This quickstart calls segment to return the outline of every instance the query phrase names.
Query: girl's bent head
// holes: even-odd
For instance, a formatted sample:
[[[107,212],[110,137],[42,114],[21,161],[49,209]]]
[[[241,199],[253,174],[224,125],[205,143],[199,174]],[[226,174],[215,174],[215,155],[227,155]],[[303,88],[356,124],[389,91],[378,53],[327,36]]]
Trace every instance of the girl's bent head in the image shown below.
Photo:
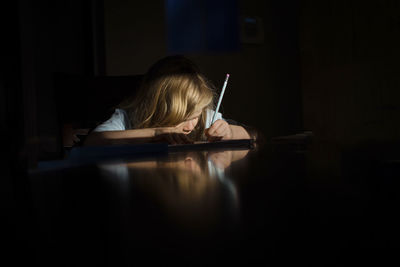
[[[207,81],[194,64],[189,60],[182,56],[171,56],[162,59],[155,63],[149,70],[144,77],[141,87],[135,99],[127,103],[123,106],[128,112],[133,128],[170,127],[181,125],[185,125],[187,134],[193,130],[198,131],[197,137],[202,134],[205,124],[206,108],[211,108],[214,94],[211,84]]]

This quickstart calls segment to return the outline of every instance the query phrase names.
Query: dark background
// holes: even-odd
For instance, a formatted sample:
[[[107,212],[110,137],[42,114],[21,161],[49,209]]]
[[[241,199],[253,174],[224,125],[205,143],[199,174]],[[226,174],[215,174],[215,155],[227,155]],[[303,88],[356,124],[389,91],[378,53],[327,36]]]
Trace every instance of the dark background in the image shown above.
[[[225,116],[253,126],[260,130],[267,138],[312,130],[316,138],[339,148],[361,147],[370,144],[380,147],[389,147],[400,138],[400,90],[399,60],[400,56],[400,3],[396,0],[300,0],[272,1],[239,0],[230,6],[232,12],[237,11],[237,16],[257,16],[263,20],[264,42],[254,44],[239,41],[238,45],[215,49],[205,46],[183,53],[196,62],[209,78],[220,88],[226,73],[230,73],[231,77],[224,99],[222,111]],[[3,213],[7,225],[17,225],[12,216],[16,211],[15,188],[23,188],[25,182],[16,178],[22,177],[27,169],[34,168],[39,160],[59,159],[62,150],[60,136],[61,127],[58,94],[73,96],[70,105],[79,107],[79,100],[91,101],[89,89],[57,87],[56,78],[58,73],[81,77],[111,76],[116,77],[143,74],[154,61],[171,53],[168,46],[167,13],[164,1],[123,1],[117,0],[79,1],[20,0],[1,4],[2,36],[0,84],[2,153],[5,158],[2,162],[1,195],[6,205]],[[330,165],[328,155],[326,160],[319,163],[325,167]],[[200,40],[212,38],[206,34]]]
[[[191,16],[178,16],[176,25],[193,24],[195,29],[203,28],[202,33],[188,34],[183,40],[184,45],[171,47],[171,38],[185,29],[174,29],[166,2],[162,1],[20,1],[4,4],[2,11],[3,44],[1,66],[1,99],[3,132],[12,152],[18,154],[17,158],[34,166],[37,161],[57,158],[60,154],[60,100],[56,98],[60,95],[69,97],[65,105],[76,106],[75,112],[80,112],[78,103],[86,101],[94,107],[96,100],[93,88],[86,88],[82,85],[57,87],[57,74],[85,77],[122,77],[143,74],[152,63],[166,55],[181,52],[195,61],[214,84],[220,89],[226,73],[232,74],[221,109],[225,116],[258,128],[267,138],[312,130],[318,138],[340,145],[352,145],[372,141],[392,142],[397,140],[400,131],[397,121],[400,109],[398,65],[399,53],[399,3],[393,0],[377,1],[315,1],[311,0],[263,1],[221,1],[226,5],[226,9],[209,1],[197,1],[197,5],[203,8],[202,14],[194,7],[183,6],[186,12],[201,17],[214,12],[216,17],[226,13],[225,19],[231,21],[224,29],[234,28],[240,36],[240,25],[232,24],[232,17],[254,16],[262,19],[264,40],[258,43],[235,42],[235,31],[231,30],[221,41],[221,46],[216,49],[210,43],[219,33],[226,33],[218,19],[198,21]],[[210,45],[191,45],[190,38],[206,42]],[[168,1],[178,5],[181,1]],[[110,90],[109,97],[116,93]]]

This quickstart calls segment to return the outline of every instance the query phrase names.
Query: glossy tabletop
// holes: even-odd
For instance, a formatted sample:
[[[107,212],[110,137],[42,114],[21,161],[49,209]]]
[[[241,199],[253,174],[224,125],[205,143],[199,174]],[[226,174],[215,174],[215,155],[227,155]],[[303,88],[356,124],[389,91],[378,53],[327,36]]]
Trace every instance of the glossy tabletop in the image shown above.
[[[365,260],[376,255],[390,255],[395,241],[392,233],[396,227],[393,201],[393,174],[398,173],[397,164],[363,158],[360,152],[344,151],[328,144],[313,144],[305,146],[282,145],[267,145],[253,149],[234,148],[176,151],[125,158],[108,159],[83,165],[33,172],[29,179],[34,219],[32,230],[36,241],[37,257],[44,264],[61,261],[69,265],[79,264],[98,265],[132,265],[143,261],[148,266],[172,261],[175,265],[194,266],[207,266],[215,264],[232,265],[245,265],[271,263],[282,265],[299,262],[336,263]]]

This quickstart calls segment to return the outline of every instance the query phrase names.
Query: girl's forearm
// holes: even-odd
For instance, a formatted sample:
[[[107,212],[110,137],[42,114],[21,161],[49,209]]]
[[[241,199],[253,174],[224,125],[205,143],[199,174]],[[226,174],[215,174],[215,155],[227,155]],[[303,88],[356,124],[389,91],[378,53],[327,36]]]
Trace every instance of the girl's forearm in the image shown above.
[[[247,131],[241,126],[234,125],[230,125],[232,132],[232,139],[250,139],[251,137]]]
[[[93,132],[87,137],[85,141],[85,145],[104,145],[121,144],[138,143],[149,142],[154,138],[156,131],[154,128],[147,128],[143,129],[137,129],[118,131]]]

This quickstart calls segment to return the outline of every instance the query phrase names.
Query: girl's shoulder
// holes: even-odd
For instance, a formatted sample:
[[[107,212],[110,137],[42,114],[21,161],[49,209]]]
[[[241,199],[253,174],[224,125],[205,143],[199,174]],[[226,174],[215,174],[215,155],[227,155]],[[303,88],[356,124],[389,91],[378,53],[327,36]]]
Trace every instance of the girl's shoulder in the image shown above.
[[[118,117],[122,117],[127,116],[127,112],[123,109],[119,108],[116,108],[113,114],[114,117],[114,115]]]
[[[95,132],[110,131],[121,130],[125,130],[130,128],[130,120],[129,120],[127,112],[125,110],[118,108],[116,108],[114,112],[109,119],[97,126],[94,130]]]
[[[131,124],[128,113],[126,110],[120,108],[116,108],[114,114],[116,114],[121,121],[123,121],[124,126],[125,124],[125,129],[132,129]]]

